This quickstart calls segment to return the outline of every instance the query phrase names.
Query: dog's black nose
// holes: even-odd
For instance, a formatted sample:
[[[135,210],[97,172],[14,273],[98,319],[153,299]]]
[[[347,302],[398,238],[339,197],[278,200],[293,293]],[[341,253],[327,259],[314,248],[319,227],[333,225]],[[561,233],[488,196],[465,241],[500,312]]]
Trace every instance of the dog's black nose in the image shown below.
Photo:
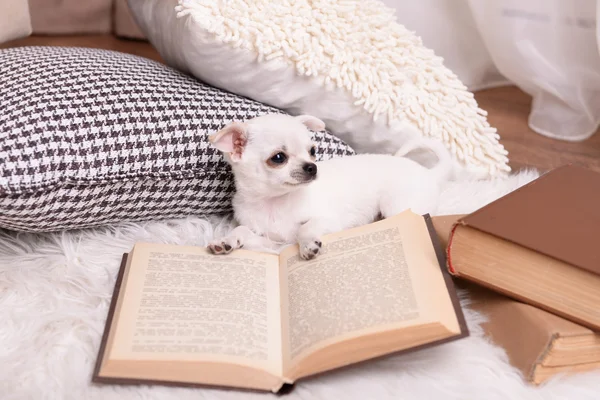
[[[310,176],[315,176],[317,173],[317,165],[313,163],[307,163],[303,165],[303,169],[305,173],[306,173]]]

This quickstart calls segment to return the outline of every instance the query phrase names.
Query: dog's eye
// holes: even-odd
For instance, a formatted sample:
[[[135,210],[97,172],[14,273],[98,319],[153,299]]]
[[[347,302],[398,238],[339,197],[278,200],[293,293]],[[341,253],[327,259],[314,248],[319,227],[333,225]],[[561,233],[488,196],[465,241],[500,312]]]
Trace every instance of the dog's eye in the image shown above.
[[[312,157],[316,157],[316,148],[314,145],[310,150],[310,156]]]
[[[285,153],[281,152],[280,152],[278,153],[277,153],[271,157],[270,161],[275,164],[280,164],[284,163],[287,159],[287,155]]]

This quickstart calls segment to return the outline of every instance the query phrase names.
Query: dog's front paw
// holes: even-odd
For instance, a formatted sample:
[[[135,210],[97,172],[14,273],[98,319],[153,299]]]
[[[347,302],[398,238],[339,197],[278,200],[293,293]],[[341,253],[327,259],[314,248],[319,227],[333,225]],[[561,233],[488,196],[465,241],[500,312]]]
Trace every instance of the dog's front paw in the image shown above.
[[[234,250],[243,247],[243,245],[239,239],[235,237],[227,237],[211,241],[208,246],[209,251],[214,254],[219,255],[229,254]]]
[[[308,240],[310,241],[300,242],[299,246],[300,248],[300,255],[302,259],[306,260],[310,260],[314,258],[318,255],[320,251],[323,243],[319,240]]]

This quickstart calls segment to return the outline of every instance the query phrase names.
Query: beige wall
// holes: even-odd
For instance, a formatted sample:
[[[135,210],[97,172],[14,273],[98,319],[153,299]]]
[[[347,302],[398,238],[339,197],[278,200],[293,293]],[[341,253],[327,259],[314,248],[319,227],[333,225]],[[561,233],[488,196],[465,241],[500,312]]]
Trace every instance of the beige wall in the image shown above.
[[[29,0],[33,34],[66,34],[79,33],[83,34],[100,33],[110,33],[112,30],[112,0]]]
[[[113,34],[124,37],[140,39],[144,37],[131,16],[127,4],[127,0],[0,0],[0,42],[11,40],[31,34],[46,35],[101,34]]]
[[[141,39],[144,39],[145,37],[134,20],[131,14],[126,0],[115,0],[114,25],[114,34],[118,36]]]

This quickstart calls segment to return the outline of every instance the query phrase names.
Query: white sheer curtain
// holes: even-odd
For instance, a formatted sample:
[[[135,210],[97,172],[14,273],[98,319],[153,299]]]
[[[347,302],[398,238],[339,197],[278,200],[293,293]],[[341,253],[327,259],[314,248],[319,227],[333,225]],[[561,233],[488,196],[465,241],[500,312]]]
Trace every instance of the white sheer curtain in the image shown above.
[[[399,22],[422,37],[424,44],[445,59],[445,63],[472,91],[507,84],[515,84],[534,98],[529,118],[529,126],[540,134],[562,140],[575,141],[585,140],[595,133],[600,123],[600,27],[597,22],[600,17],[600,0],[382,0],[386,4],[395,9]]]

